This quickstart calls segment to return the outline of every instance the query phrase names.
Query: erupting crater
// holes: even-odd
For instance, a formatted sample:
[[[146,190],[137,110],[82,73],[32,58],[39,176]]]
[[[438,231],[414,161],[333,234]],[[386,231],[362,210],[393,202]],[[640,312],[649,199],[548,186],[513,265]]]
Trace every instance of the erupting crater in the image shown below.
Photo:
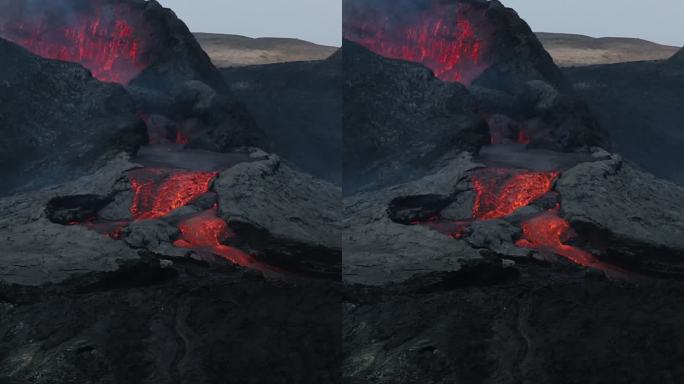
[[[458,3],[449,4],[436,0],[426,0],[427,6],[411,5],[401,1],[382,1],[375,4],[367,4],[357,1],[345,7],[343,26],[345,39],[355,42],[378,54],[389,58],[421,63],[433,71],[437,77],[445,81],[468,84],[482,73],[488,67],[489,43],[492,29],[484,17],[484,11],[474,4]],[[406,11],[406,7],[413,8]]]
[[[144,19],[141,6],[130,2],[83,1],[77,0],[68,2],[60,1],[35,1],[5,0],[0,3],[0,36],[22,46],[33,53],[46,58],[78,63],[89,69],[98,80],[126,84],[143,71],[151,62],[151,45],[148,40],[152,33]]]

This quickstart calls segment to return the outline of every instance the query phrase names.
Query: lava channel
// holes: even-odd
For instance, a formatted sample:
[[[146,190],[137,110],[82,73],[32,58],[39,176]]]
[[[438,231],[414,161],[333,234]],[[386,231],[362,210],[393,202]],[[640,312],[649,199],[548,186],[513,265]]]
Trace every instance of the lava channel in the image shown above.
[[[544,172],[516,171],[498,168],[486,168],[474,172],[472,178],[473,186],[476,192],[476,198],[473,208],[473,217],[480,220],[486,220],[502,218],[510,215],[518,209],[529,205],[551,191],[554,182],[559,175],[559,172]]]
[[[545,213],[528,220],[522,223],[523,237],[516,242],[516,246],[522,248],[533,249],[541,252],[552,253],[559,255],[566,258],[579,265],[600,269],[606,271],[620,271],[618,268],[602,262],[590,253],[575,247],[565,244],[568,241],[577,236],[567,221],[557,215],[555,209]]]
[[[0,3],[0,36],[21,46],[35,54],[46,58],[77,63],[89,69],[98,80],[126,84],[148,67],[151,45],[147,40],[152,34],[143,17],[142,10],[129,3],[105,3],[104,1],[80,2],[74,0],[70,4],[59,1],[43,1],[38,4],[32,1],[7,1]]]
[[[448,4],[433,0],[429,0],[429,7],[418,7],[408,12],[393,1],[383,1],[373,4],[358,1],[345,7],[343,27],[345,39],[359,44],[376,53],[385,57],[423,64],[434,72],[437,77],[445,81],[469,84],[489,66],[486,61],[490,28],[485,20],[482,12],[471,4]]]
[[[217,175],[217,172],[203,172],[183,171],[153,168],[146,168],[131,172],[129,176],[134,193],[134,197],[130,210],[135,220],[155,219],[163,217],[175,210],[188,204],[209,191],[211,184]]]
[[[228,223],[219,217],[216,212],[217,208],[213,208],[184,220],[178,225],[182,236],[173,243],[177,248],[189,249],[200,252],[206,252],[220,256],[238,265],[260,270],[276,270],[256,260],[248,254],[238,249],[223,244],[224,241],[234,236],[233,232],[229,229]]]

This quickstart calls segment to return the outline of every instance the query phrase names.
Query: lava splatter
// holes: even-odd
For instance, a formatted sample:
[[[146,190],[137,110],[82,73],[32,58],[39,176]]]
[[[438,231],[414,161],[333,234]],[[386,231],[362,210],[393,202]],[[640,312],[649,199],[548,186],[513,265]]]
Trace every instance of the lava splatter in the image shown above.
[[[388,2],[382,9],[373,8],[373,5],[363,6],[358,5],[349,7],[345,11],[343,26],[345,38],[363,46],[380,55],[390,58],[420,63],[433,70],[436,76],[445,81],[469,83],[488,67],[485,59],[489,47],[487,43],[488,29],[487,24],[479,11],[469,4],[446,4],[442,2],[432,1],[429,7],[417,9],[407,12]]]
[[[135,77],[149,65],[149,45],[145,38],[151,35],[142,15],[142,11],[129,4],[96,2],[67,6],[58,2],[41,2],[39,6],[31,2],[5,2],[0,7],[0,36],[15,43],[40,56],[52,59],[80,63],[91,71],[95,77],[103,81],[127,83]]]

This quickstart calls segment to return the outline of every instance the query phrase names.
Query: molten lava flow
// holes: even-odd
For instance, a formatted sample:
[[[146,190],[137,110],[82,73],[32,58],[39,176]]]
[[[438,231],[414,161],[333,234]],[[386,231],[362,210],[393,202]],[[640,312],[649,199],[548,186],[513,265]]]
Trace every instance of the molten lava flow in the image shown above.
[[[566,258],[577,264],[584,266],[597,268],[603,270],[617,270],[617,269],[598,260],[591,254],[578,248],[564,244],[576,235],[567,221],[559,217],[554,210],[542,214],[522,223],[523,238],[516,242],[517,247],[533,249],[543,252],[548,252],[557,254]]]
[[[542,172],[514,171],[503,169],[489,168],[476,171],[472,177],[472,183],[477,195],[473,209],[473,216],[478,219],[483,220],[502,218],[511,214],[518,209],[529,205],[552,190],[553,181],[560,175],[556,172]]]
[[[146,168],[131,172],[129,176],[134,193],[134,199],[130,210],[135,220],[140,220],[161,218],[176,209],[186,205],[198,197],[208,192],[212,182],[217,174],[213,172],[196,172]]]
[[[215,254],[220,256],[236,264],[243,266],[249,266],[253,268],[268,269],[249,255],[235,248],[223,244],[221,243],[227,239],[234,236],[226,222],[217,216],[216,209],[211,209],[189,218],[181,222],[179,226],[181,237],[173,243],[176,247]]]
[[[359,44],[380,55],[390,58],[420,63],[433,70],[436,76],[445,81],[469,83],[485,70],[487,66],[483,57],[487,52],[488,24],[484,21],[483,14],[470,4],[447,4],[436,1],[430,1],[430,7],[407,11],[389,2],[380,9],[372,9],[372,4],[367,7],[361,5],[351,6],[345,11],[344,24],[344,38]]]
[[[147,40],[151,34],[143,18],[142,11],[131,4],[121,3],[89,2],[85,3],[73,0],[65,6],[62,2],[43,1],[38,5],[24,1],[17,0],[0,4],[0,36],[18,44],[37,55],[52,59],[80,63],[91,71],[95,77],[103,81],[128,83],[149,65],[149,48]]]

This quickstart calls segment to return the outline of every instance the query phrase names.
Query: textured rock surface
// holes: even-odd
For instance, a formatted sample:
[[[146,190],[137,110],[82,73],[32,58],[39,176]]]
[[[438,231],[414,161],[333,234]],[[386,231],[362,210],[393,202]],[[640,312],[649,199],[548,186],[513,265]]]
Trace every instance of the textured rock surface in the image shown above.
[[[86,194],[106,195],[113,190],[124,171],[135,166],[124,159],[114,159],[109,165],[93,175],[87,176],[66,184],[40,191],[16,195],[0,199],[0,237],[3,241],[0,263],[0,280],[6,282],[33,285],[62,281],[73,275],[96,271],[109,271],[118,269],[119,262],[138,258],[137,252],[130,248],[126,244],[80,226],[66,226],[48,221],[45,209],[51,199],[55,197]]]
[[[606,144],[605,135],[583,102],[574,95],[572,88],[530,28],[513,9],[507,8],[498,1],[460,0],[437,1],[431,0],[399,1],[381,0],[372,2],[350,0],[345,8],[345,37],[381,53],[388,51],[388,56],[422,63],[440,74],[456,72],[461,76],[440,76],[444,81],[465,81],[477,101],[479,112],[486,116],[506,114],[519,125],[530,145],[561,151],[566,151],[587,146]],[[386,102],[380,109],[388,115],[399,114]],[[421,98],[404,100],[402,106],[409,107],[414,103],[420,105]],[[390,73],[384,84],[400,78]],[[345,111],[345,115],[355,116],[360,113],[351,108],[352,112]],[[432,136],[433,130],[425,129],[424,134]],[[476,56],[471,62],[461,57]],[[446,115],[437,111],[432,118]],[[407,97],[395,88],[386,88]],[[381,129],[389,129],[376,120]],[[459,43],[449,44],[450,38]],[[454,50],[459,50],[460,56],[454,54]],[[445,25],[457,24],[456,28]],[[450,112],[456,114],[457,107]]]
[[[122,87],[112,84],[104,84],[95,79],[79,65],[42,59],[7,41],[0,39],[0,136],[0,175],[3,179],[0,195],[22,187],[27,189],[56,183],[86,174],[121,152],[133,153],[147,141],[145,126],[136,115],[135,106]]]
[[[663,180],[658,179],[625,163],[621,157],[614,155],[610,160],[581,164],[563,173],[557,183],[556,190],[562,195],[562,213],[582,236],[605,257],[622,263],[634,263],[643,268],[655,271],[667,272],[673,267],[681,267],[684,263],[684,239],[681,235],[684,231],[684,188]]]
[[[490,142],[486,123],[476,115],[476,105],[464,86],[440,81],[427,69],[420,65],[383,58],[352,42],[345,41],[342,48],[344,77],[343,100],[343,160],[345,193],[351,193],[363,186],[371,185],[380,186],[403,182],[425,175],[438,159],[450,152],[456,153],[461,150],[477,150],[480,146]]]
[[[174,85],[187,81],[194,80],[203,82],[209,85],[219,92],[226,93],[228,89],[221,75],[183,21],[179,19],[172,10],[163,7],[156,1],[132,0],[144,5],[143,16],[155,32],[152,38],[155,43],[154,62],[132,81],[131,85],[160,90],[167,92],[171,91]]]
[[[0,347],[0,383],[73,384],[130,383],[160,384],[189,382],[207,384],[224,382],[227,378],[245,383],[286,382],[326,384],[339,382],[341,313],[339,288],[334,283],[303,281],[289,282],[265,280],[258,275],[236,271],[230,266],[209,267],[201,263],[160,260],[153,257],[146,257],[140,261],[127,263],[117,272],[87,274],[64,283],[36,288],[0,284],[0,332],[4,335]]]
[[[404,283],[379,287],[353,286],[346,290],[343,317],[343,381],[353,383],[526,383],[650,383],[654,381],[671,384],[677,383],[684,372],[678,363],[684,356],[684,335],[679,325],[682,320],[684,287],[681,283],[670,281],[634,285],[609,281],[578,270],[518,263],[513,272],[504,273],[493,268],[473,268],[467,272],[431,274]]]
[[[479,252],[463,241],[453,239],[445,235],[422,226],[401,224],[391,220],[388,214],[388,206],[396,197],[432,194],[446,196],[461,188],[467,171],[478,166],[471,162],[468,156],[464,156],[453,160],[441,171],[416,181],[379,190],[350,196],[344,199],[343,240],[344,257],[343,268],[343,277],[346,282],[377,285],[392,281],[403,281],[415,274],[433,271],[455,271],[460,269],[460,260],[479,259]]]
[[[267,230],[272,236],[331,249],[341,250],[339,229],[339,220],[341,208],[341,192],[338,187],[294,170],[281,162],[279,157],[271,155],[264,160],[240,164],[221,173],[213,185],[220,198],[220,215],[232,222],[238,222]]]
[[[217,92],[208,85],[199,81],[188,81],[177,85],[172,91],[173,101],[173,110],[169,111],[169,115],[178,122],[178,127],[188,141],[187,148],[204,149],[219,152],[229,152],[237,147],[246,146],[261,146],[266,149],[267,140],[262,131],[258,127],[250,114],[241,103],[232,101],[226,96]]]

